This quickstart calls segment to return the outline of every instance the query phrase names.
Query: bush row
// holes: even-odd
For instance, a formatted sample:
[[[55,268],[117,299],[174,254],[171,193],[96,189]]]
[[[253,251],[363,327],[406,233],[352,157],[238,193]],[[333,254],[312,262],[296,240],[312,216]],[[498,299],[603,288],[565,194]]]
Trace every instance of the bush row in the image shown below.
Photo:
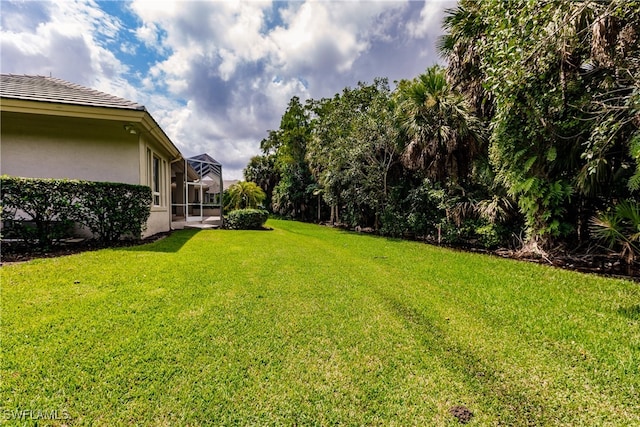
[[[267,220],[269,214],[266,210],[256,209],[239,209],[229,212],[225,217],[225,227],[229,229],[244,230],[252,230],[261,229]]]
[[[107,244],[125,237],[139,238],[150,215],[151,193],[150,187],[130,184],[73,180],[24,178],[5,176],[0,177],[0,190],[2,205],[3,238],[17,238],[44,248],[49,247],[59,239],[69,236],[75,223],[88,228],[100,242]]]

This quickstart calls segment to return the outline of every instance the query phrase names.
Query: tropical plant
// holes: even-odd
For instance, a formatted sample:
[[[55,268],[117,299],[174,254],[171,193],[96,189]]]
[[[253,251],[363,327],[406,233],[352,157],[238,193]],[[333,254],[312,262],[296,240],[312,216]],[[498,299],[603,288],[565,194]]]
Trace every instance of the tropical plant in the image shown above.
[[[228,193],[228,203],[224,208],[230,210],[237,209],[256,208],[260,206],[266,197],[264,191],[253,182],[241,181],[231,186],[227,191]]]
[[[442,56],[447,60],[446,75],[452,89],[464,95],[469,101],[477,116],[483,118],[490,118],[493,112],[493,102],[490,91],[486,90],[484,86],[485,73],[481,67],[482,63],[482,47],[487,29],[487,25],[482,18],[483,7],[482,3],[475,0],[460,0],[456,8],[448,10],[443,22],[443,28],[448,32],[439,40],[438,48]]]
[[[638,127],[638,55],[638,29],[640,22],[640,2],[616,0],[603,2],[555,0],[546,2],[523,0],[510,2],[461,0],[457,8],[449,10],[444,25],[448,32],[439,45],[448,62],[447,75],[452,85],[468,97],[480,116],[490,121],[489,155],[498,181],[517,202],[522,215],[526,218],[528,241],[532,248],[544,247],[573,230],[580,234],[581,220],[603,201],[623,197],[640,185],[640,171],[634,180],[631,173],[638,165],[631,142]]]
[[[640,253],[640,204],[632,200],[624,200],[607,212],[604,212],[592,218],[591,225],[591,229],[593,236],[605,242],[611,249],[618,248],[621,257],[630,265]]]
[[[473,160],[481,151],[481,138],[482,130],[479,121],[471,112],[463,96],[452,92],[446,81],[444,69],[434,65],[412,81],[403,80],[399,84],[396,98],[398,123],[406,138],[406,142],[402,158],[404,165],[411,169],[425,171],[427,177],[443,182],[449,179],[456,181],[465,180],[470,173]]]

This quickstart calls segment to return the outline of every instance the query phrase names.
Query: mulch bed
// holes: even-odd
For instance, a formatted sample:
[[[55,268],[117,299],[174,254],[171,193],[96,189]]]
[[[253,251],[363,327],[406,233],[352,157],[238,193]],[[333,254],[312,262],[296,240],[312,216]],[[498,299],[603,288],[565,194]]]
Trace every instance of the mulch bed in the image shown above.
[[[107,248],[126,247],[131,247],[156,241],[164,238],[171,234],[169,232],[156,234],[140,240],[125,240],[119,241],[107,246],[93,239],[90,239],[65,243],[66,242],[59,243],[55,246],[47,250],[34,250],[30,247],[20,242],[2,242],[0,256],[0,265],[5,265],[28,261],[33,259],[46,258],[52,258]]]
[[[520,255],[515,251],[501,251],[499,250],[492,253],[496,255],[507,258],[519,259],[525,261],[550,265],[559,268],[581,272],[602,275],[608,277],[623,278],[640,281],[640,263],[636,262],[629,265],[625,262],[616,254],[601,254],[562,253],[551,255],[545,258],[524,255]]]

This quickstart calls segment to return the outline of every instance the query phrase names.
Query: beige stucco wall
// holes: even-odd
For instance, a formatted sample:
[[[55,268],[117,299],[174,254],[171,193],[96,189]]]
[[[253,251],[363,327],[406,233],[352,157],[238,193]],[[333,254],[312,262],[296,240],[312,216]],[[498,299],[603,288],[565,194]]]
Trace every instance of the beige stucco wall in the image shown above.
[[[143,238],[159,233],[169,231],[171,223],[171,219],[167,211],[161,212],[156,211],[154,212],[152,211],[150,216],[147,222],[147,227],[143,234]]]
[[[140,184],[138,140],[138,136],[127,133],[120,122],[33,115],[24,115],[3,112],[1,117],[0,162],[0,172],[7,175],[38,178],[65,178]]]
[[[139,146],[140,150],[139,156],[140,160],[141,180],[140,184],[145,185],[152,186],[150,179],[151,175],[147,155],[147,150],[151,150],[151,154],[155,155],[161,159],[162,170],[161,179],[161,202],[160,206],[152,206],[150,216],[147,222],[147,228],[143,234],[144,238],[145,237],[162,232],[169,231],[171,226],[171,193],[170,189],[171,171],[171,159],[168,154],[159,144],[146,134],[142,133]]]
[[[153,207],[143,237],[170,230],[171,225],[170,194],[170,155],[151,137],[142,130],[133,135],[124,129],[126,122],[115,120],[104,120],[16,113],[3,111],[0,123],[0,173],[15,176],[39,178],[64,178],[127,183],[131,184],[150,185],[146,153],[148,148],[165,161],[165,171],[162,184],[163,200],[162,206]]]

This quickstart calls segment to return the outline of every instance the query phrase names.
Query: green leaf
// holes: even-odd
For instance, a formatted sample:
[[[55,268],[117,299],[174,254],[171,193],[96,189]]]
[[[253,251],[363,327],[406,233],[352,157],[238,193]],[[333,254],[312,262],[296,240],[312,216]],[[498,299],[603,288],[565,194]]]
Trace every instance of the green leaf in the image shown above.
[[[528,159],[527,160],[523,166],[523,170],[526,174],[526,172],[530,171],[530,170],[537,159],[537,156],[533,156]]]
[[[556,160],[557,156],[557,151],[555,147],[551,147],[547,152],[547,153],[546,157],[549,162],[552,162]]]

